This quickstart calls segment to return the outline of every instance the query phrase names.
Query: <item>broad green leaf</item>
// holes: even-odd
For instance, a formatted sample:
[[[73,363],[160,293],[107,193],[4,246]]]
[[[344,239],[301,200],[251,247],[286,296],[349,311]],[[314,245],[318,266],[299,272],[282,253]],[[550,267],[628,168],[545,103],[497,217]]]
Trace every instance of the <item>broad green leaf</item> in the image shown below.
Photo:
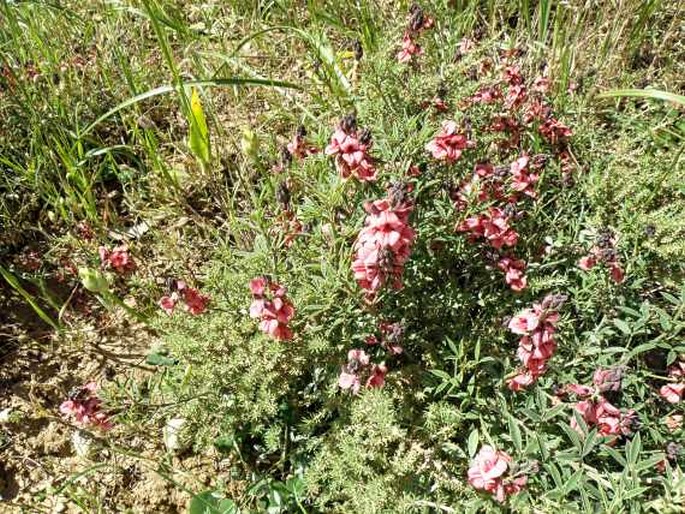
[[[472,430],[468,438],[468,444],[467,442],[468,447],[469,457],[473,458],[476,453],[479,441],[479,433],[477,428]]]

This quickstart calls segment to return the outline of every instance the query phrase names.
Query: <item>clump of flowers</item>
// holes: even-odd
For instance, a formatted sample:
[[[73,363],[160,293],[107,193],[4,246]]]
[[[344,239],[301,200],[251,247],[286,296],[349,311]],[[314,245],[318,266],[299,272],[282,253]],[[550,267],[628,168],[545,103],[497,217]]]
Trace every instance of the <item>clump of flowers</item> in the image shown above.
[[[581,399],[574,406],[575,411],[581,416],[589,428],[597,427],[599,435],[613,437],[630,435],[636,422],[636,415],[634,410],[623,411],[612,404],[605,396],[610,393],[619,391],[621,387],[622,370],[620,368],[611,370],[597,369],[594,374],[592,387],[572,383],[565,388]],[[579,433],[583,433],[574,415],[570,421],[571,427]]]
[[[402,354],[404,350],[401,344],[404,334],[404,325],[400,322],[390,322],[384,321],[379,323],[380,337],[373,335],[366,338],[366,343],[370,346],[375,346],[379,345],[392,355],[398,355]]]
[[[509,257],[502,257],[497,263],[498,268],[505,273],[505,281],[513,291],[518,292],[526,288],[527,284],[527,278],[525,274],[526,264],[522,259],[517,259]]]
[[[372,136],[368,129],[358,130],[356,115],[352,113],[344,117],[331,137],[330,143],[325,150],[326,155],[335,156],[336,168],[345,180],[353,176],[362,181],[376,181],[376,170],[373,159],[368,153],[372,145]]]
[[[169,289],[173,289],[170,294],[164,295],[158,302],[159,306],[171,317],[179,301],[183,302],[186,311],[193,315],[200,315],[205,311],[211,298],[207,295],[202,293],[197,289],[188,286],[185,281],[179,280],[177,281],[171,280]]]
[[[253,296],[253,300],[249,312],[251,318],[260,319],[259,327],[264,333],[277,340],[286,341],[293,339],[293,333],[288,324],[294,316],[296,310],[286,295],[286,288],[274,282],[264,275],[251,280],[249,286]]]
[[[359,393],[363,382],[366,388],[378,388],[383,387],[388,369],[384,363],[376,364],[371,364],[369,355],[363,349],[353,349],[348,352],[348,362],[343,366],[339,377],[338,384],[341,389],[350,390],[355,394]]]
[[[521,336],[517,356],[524,366],[515,375],[507,380],[507,386],[513,391],[519,391],[533,384],[546,371],[548,362],[554,354],[557,345],[554,336],[559,318],[558,310],[567,298],[562,295],[549,295],[539,304],[533,304],[532,308],[524,310],[512,318],[508,325],[510,331]]]
[[[70,393],[69,398],[62,403],[59,409],[62,414],[66,416],[80,426],[86,428],[96,428],[105,431],[112,428],[112,424],[107,414],[101,410],[102,406],[102,402],[97,395],[98,385],[94,382],[89,382],[83,386],[77,388]]]
[[[400,184],[394,184],[389,188],[387,198],[366,203],[364,208],[368,214],[365,221],[365,226],[361,231],[354,246],[355,256],[352,266],[355,278],[360,286],[371,299],[388,281],[396,289],[402,288],[401,277],[405,264],[409,257],[415,233],[409,225],[408,219],[413,207],[407,195],[405,187]]]
[[[505,452],[495,449],[488,445],[484,445],[472,461],[467,473],[469,484],[475,488],[490,493],[499,502],[503,504],[507,497],[519,493],[527,483],[527,474],[518,473],[517,466],[513,463],[513,459]]]
[[[425,15],[424,11],[418,4],[414,3],[410,8],[409,14],[408,25],[403,35],[401,49],[397,55],[397,61],[403,64],[411,62],[413,57],[423,55],[423,50],[416,40],[422,31],[429,29],[434,25],[434,20],[430,17]]]
[[[493,248],[497,249],[515,246],[518,241],[518,234],[510,225],[511,216],[503,209],[496,207],[490,207],[487,212],[472,216],[465,219],[457,226],[457,230],[461,232],[469,232],[469,241],[473,242],[480,238],[485,239]]]
[[[679,403],[682,399],[685,392],[685,361],[680,361],[668,367],[668,378],[673,381],[660,387],[659,394],[668,402],[674,404]]]
[[[618,259],[618,253],[616,250],[616,239],[610,229],[605,229],[600,232],[597,238],[596,244],[592,247],[589,253],[578,261],[578,267],[586,272],[602,262],[609,269],[611,279],[617,284],[623,282],[625,275],[622,267]]]
[[[292,139],[287,145],[287,150],[292,157],[296,159],[303,159],[308,156],[317,154],[320,149],[306,141],[307,132],[304,126],[300,125]]]
[[[511,188],[515,191],[533,198],[537,196],[534,186],[539,181],[539,174],[533,172],[528,166],[530,158],[527,155],[523,155],[511,164],[510,170],[512,179],[511,182]]]
[[[442,127],[439,133],[427,144],[425,148],[435,159],[449,163],[454,163],[461,157],[463,150],[474,147],[475,143],[469,140],[467,136],[459,130],[457,123],[455,121],[447,120],[442,122]]]
[[[124,274],[132,271],[137,267],[135,262],[129,253],[128,247],[125,245],[120,245],[113,248],[111,251],[105,246],[100,246],[98,250],[102,269],[114,269],[117,273]]]

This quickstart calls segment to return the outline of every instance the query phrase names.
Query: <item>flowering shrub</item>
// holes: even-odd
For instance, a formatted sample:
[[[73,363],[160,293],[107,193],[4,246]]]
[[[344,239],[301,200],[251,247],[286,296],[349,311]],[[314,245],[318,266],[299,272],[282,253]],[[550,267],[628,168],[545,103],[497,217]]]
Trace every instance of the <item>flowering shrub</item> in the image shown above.
[[[683,355],[680,292],[655,286],[637,240],[584,192],[592,186],[592,144],[588,143],[579,100],[536,52],[525,53],[508,42],[485,40],[477,31],[457,39],[447,26],[450,20],[414,5],[391,43],[338,56],[318,40],[317,88],[307,128],[278,125],[243,130],[240,181],[226,226],[230,231],[204,269],[202,292],[176,280],[157,304],[169,315],[156,320],[172,355],[163,387],[184,399],[173,412],[195,436],[195,447],[230,455],[232,479],[250,485],[244,508],[265,511],[264,500],[250,497],[266,483],[279,494],[281,511],[346,512],[610,511],[627,507],[640,494],[651,500],[678,488],[671,479],[683,460],[672,444],[682,435]],[[102,257],[106,268],[125,270],[125,250]],[[203,316],[171,316],[180,302],[190,314]]]

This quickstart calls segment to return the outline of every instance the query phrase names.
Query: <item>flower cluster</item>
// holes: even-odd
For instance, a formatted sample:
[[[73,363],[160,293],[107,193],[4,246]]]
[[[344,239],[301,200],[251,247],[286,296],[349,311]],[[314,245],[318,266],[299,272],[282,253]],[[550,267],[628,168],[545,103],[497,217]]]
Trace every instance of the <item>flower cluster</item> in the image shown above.
[[[395,289],[401,288],[401,277],[405,264],[409,257],[415,234],[407,222],[413,206],[407,197],[404,186],[396,183],[389,188],[387,198],[366,203],[364,207],[368,214],[354,247],[355,258],[352,264],[354,275],[361,288],[365,290],[369,297],[373,297],[378,290],[389,281]]]
[[[361,181],[376,181],[376,170],[373,159],[368,153],[372,145],[372,139],[370,131],[366,129],[358,131],[356,116],[352,112],[343,119],[331,137],[330,143],[325,150],[326,155],[335,156],[335,163],[338,171],[344,179],[354,176]]]
[[[416,38],[420,35],[422,31],[429,29],[434,25],[434,20],[430,17],[425,15],[422,9],[418,4],[414,3],[410,8],[407,30],[404,32],[400,51],[397,53],[397,61],[403,64],[411,62],[413,57],[423,55],[423,50],[420,45],[416,42]]]
[[[190,287],[183,280],[173,281],[172,279],[169,289],[173,289],[170,294],[164,295],[158,302],[159,306],[170,316],[172,315],[178,302],[183,301],[186,311],[193,315],[197,315],[201,314],[205,311],[210,300],[209,296],[201,293],[198,289]]]
[[[387,351],[391,355],[398,355],[402,354],[404,350],[401,344],[404,333],[404,325],[400,322],[395,322],[393,323],[384,321],[379,323],[380,337],[373,335],[366,337],[366,343],[370,346],[375,346],[379,345]]]
[[[136,267],[136,263],[130,255],[126,245],[119,245],[110,250],[104,246],[100,246],[98,250],[102,269],[113,268],[117,273],[124,274],[133,271]]]
[[[107,414],[101,410],[102,404],[101,400],[97,396],[98,385],[94,382],[90,382],[76,389],[70,394],[68,399],[61,403],[59,411],[79,425],[86,428],[97,428],[101,430],[108,430],[112,428],[112,424]]]
[[[682,399],[685,392],[685,361],[680,361],[668,367],[668,378],[674,381],[662,386],[659,391],[660,395],[667,401],[673,404],[679,403]]]
[[[512,459],[508,454],[500,450],[496,450],[488,445],[483,445],[471,463],[467,473],[469,484],[473,487],[487,492],[493,495],[498,502],[503,503],[507,496],[514,495],[520,492],[527,482],[527,475],[515,473],[513,468]]]
[[[505,273],[505,281],[513,291],[518,292],[526,288],[527,284],[527,278],[525,274],[526,264],[524,260],[507,257],[502,257],[497,263],[498,268]]]
[[[355,394],[359,392],[363,382],[367,388],[379,388],[384,386],[387,369],[385,363],[375,364],[371,364],[369,355],[364,350],[358,349],[353,349],[348,352],[348,360],[347,364],[343,366],[339,377],[338,384],[341,389],[350,390]]]
[[[292,157],[296,159],[303,159],[308,156],[317,154],[319,150],[317,147],[307,142],[306,138],[307,132],[304,126],[299,126],[292,140],[287,145],[287,150]]]
[[[615,283],[620,284],[624,279],[625,274],[621,265],[618,259],[618,253],[616,250],[616,240],[612,233],[609,229],[603,229],[598,236],[596,244],[592,247],[589,253],[578,261],[578,267],[584,271],[588,271],[600,263],[602,263],[609,268],[611,278]]]
[[[619,391],[621,387],[622,370],[619,368],[607,370],[600,369],[596,370],[593,376],[593,386],[587,386],[576,384],[570,384],[566,386],[566,390],[576,395],[581,399],[574,406],[575,411],[581,416],[589,428],[597,427],[599,435],[615,438],[622,435],[630,435],[636,422],[636,413],[632,410],[622,411],[611,403],[605,396],[611,392]],[[571,427],[582,435],[582,431],[574,415],[570,421]]]
[[[487,212],[468,217],[457,226],[457,230],[461,232],[469,232],[469,240],[473,242],[480,238],[485,239],[493,248],[498,249],[515,246],[518,241],[518,234],[510,225],[511,216],[506,213],[505,210],[497,207],[490,207]]]
[[[523,369],[518,370],[517,374],[507,380],[507,386],[513,391],[519,391],[534,383],[547,370],[547,363],[556,350],[556,342],[554,336],[559,318],[557,310],[565,302],[565,297],[558,295],[549,295],[539,304],[533,304],[533,308],[524,310],[512,318],[508,325],[510,331],[521,336],[517,356],[523,365]]]
[[[293,339],[293,333],[288,324],[294,316],[295,312],[294,306],[286,296],[286,288],[272,281],[268,277],[262,276],[251,280],[249,285],[253,298],[249,313],[252,318],[260,319],[259,327],[266,334],[277,340],[286,341]]]
[[[460,131],[455,121],[447,120],[442,122],[442,127],[439,133],[430,142],[426,144],[425,148],[435,159],[449,163],[455,162],[461,157],[463,150],[474,147],[474,143],[467,138],[467,136]]]

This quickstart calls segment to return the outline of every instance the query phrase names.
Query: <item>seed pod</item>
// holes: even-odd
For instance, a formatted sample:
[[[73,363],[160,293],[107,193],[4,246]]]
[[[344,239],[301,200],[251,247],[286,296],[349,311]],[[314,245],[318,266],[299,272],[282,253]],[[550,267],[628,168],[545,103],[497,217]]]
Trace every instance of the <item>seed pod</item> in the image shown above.
[[[352,134],[356,132],[357,128],[357,122],[356,115],[353,111],[341,119],[340,126],[341,130],[347,134]]]

